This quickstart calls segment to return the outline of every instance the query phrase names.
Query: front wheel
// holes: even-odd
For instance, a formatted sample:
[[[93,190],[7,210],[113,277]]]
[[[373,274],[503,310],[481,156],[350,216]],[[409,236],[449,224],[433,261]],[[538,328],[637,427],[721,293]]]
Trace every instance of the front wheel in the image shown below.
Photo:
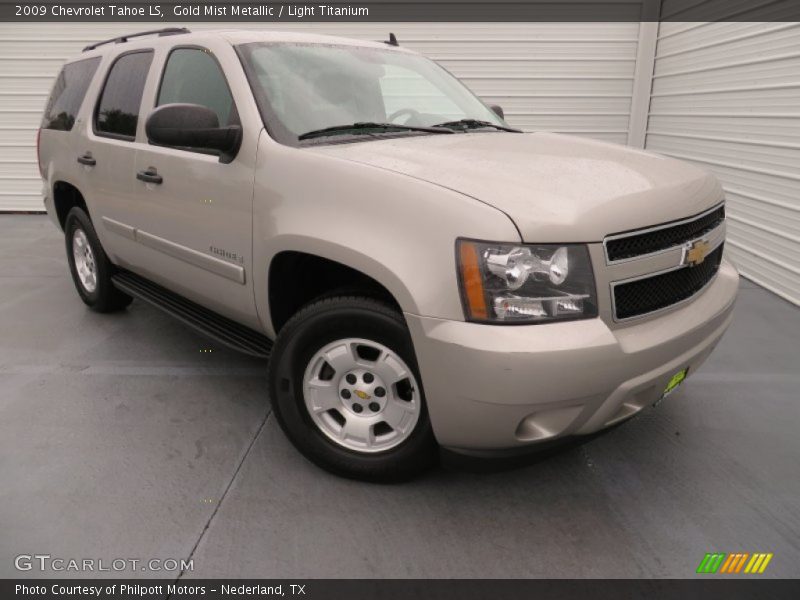
[[[275,345],[269,368],[269,389],[276,417],[289,438],[306,457],[329,471],[353,478],[376,481],[396,481],[410,478],[429,468],[435,461],[436,447],[426,408],[423,390],[409,334],[401,314],[382,302],[363,297],[334,297],[317,301],[298,312],[282,329]]]

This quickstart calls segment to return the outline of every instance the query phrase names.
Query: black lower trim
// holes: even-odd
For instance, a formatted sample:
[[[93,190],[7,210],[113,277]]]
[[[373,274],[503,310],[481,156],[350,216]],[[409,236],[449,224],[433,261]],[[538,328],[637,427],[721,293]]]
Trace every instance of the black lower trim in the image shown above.
[[[230,348],[249,355],[261,358],[269,358],[274,343],[262,334],[214,312],[136,274],[123,270],[112,276],[114,286],[132,296],[149,303],[203,334]]]

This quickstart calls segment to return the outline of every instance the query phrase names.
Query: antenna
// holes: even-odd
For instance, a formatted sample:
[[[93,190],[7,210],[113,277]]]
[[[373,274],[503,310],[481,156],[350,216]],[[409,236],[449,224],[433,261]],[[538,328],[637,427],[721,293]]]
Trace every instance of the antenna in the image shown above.
[[[390,32],[389,36],[389,40],[384,42],[385,43],[392,46],[399,46],[399,44],[395,35],[395,34]]]

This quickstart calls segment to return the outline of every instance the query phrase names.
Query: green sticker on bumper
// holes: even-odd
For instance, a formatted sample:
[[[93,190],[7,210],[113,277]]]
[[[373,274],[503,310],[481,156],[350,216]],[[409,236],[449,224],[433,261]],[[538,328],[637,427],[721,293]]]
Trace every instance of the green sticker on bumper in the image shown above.
[[[665,397],[674,391],[685,379],[687,375],[688,371],[688,367],[677,373],[673,376],[664,390],[662,394],[662,398]]]

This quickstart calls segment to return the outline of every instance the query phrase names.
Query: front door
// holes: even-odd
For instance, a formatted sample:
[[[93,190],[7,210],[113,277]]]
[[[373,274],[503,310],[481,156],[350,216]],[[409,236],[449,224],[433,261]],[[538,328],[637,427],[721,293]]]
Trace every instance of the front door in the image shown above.
[[[206,151],[150,145],[145,137],[137,146],[135,171],[140,209],[135,220],[138,263],[131,268],[166,287],[240,322],[258,328],[252,286],[252,210],[254,163],[257,136],[248,133],[260,131],[260,123],[252,123],[236,157],[223,157]],[[220,64],[210,49],[194,47],[173,47],[157,60],[160,67],[158,85],[149,86],[153,89],[151,108],[173,103],[197,104],[210,108],[217,114],[220,126],[241,125],[239,112]]]

